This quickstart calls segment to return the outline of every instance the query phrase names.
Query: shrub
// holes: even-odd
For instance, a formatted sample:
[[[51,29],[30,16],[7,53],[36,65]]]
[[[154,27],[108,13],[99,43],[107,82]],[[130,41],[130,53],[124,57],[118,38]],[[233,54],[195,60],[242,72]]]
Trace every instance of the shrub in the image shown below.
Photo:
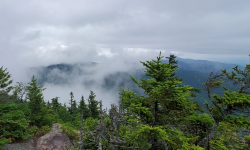
[[[5,140],[9,138],[11,139],[11,141],[15,141],[15,140],[20,138],[24,139],[28,139],[28,138],[33,136],[35,131],[37,130],[37,127],[34,126],[29,128],[29,118],[24,114],[29,113],[30,110],[28,109],[26,105],[22,104],[9,103],[3,104],[0,103],[0,147],[2,147],[9,142],[9,141]]]

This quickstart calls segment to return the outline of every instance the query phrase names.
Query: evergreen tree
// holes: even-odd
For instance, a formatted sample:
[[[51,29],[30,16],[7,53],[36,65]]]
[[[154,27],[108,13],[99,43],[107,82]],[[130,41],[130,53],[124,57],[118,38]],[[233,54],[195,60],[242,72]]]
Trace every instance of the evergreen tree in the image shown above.
[[[169,59],[168,64],[172,65],[171,66],[171,69],[179,69],[178,66],[178,60],[176,60],[176,57],[178,57],[172,54],[170,54],[170,56],[165,58]],[[193,87],[191,91],[192,91],[191,95],[189,96],[194,97],[198,96],[197,95],[196,93],[200,93],[201,91],[202,90],[194,87]],[[173,71],[171,75],[172,78],[176,78],[176,79],[181,81],[182,83],[183,81],[184,80],[175,76],[177,74]],[[199,108],[200,111],[203,109]],[[183,85],[179,85],[177,86],[181,86]]]
[[[96,96],[94,92],[92,91],[90,91],[90,94],[88,100],[88,107],[90,112],[90,116],[93,118],[99,118],[99,113],[98,106],[99,102],[96,100],[95,99]]]
[[[52,109],[52,105],[48,100],[46,105],[48,109]]]
[[[58,101],[59,97],[54,97],[56,98],[52,98],[52,109],[56,111],[59,106],[59,102]]]
[[[149,144],[150,148],[155,150],[158,149],[162,149],[166,144],[173,148],[182,148],[177,146],[170,142],[174,136],[166,133],[179,132],[166,129],[165,125],[172,126],[178,125],[185,117],[195,114],[197,108],[197,104],[193,103],[189,97],[191,92],[193,88],[188,86],[179,86],[183,81],[175,77],[173,77],[175,72],[178,68],[173,66],[174,60],[172,60],[176,57],[171,56],[170,64],[162,63],[161,59],[163,58],[160,53],[156,60],[141,62],[146,68],[145,75],[149,77],[149,79],[141,79],[141,82],[138,82],[135,78],[131,76],[132,80],[141,88],[144,90],[145,96],[139,96],[132,91],[124,91],[122,96],[123,100],[123,106],[127,111],[131,113],[131,119],[144,125],[142,126],[138,126],[138,130],[131,134],[132,137],[136,136],[143,137],[142,139],[138,139],[137,144],[141,144],[145,146]],[[180,138],[181,135],[179,135],[179,139],[185,139],[185,137]]]
[[[4,104],[0,103],[0,149],[4,147],[5,145],[6,144],[14,141],[21,138],[27,140],[25,139],[31,138],[34,134],[35,129],[37,129],[37,127],[33,127],[27,128],[30,122],[29,118],[30,110],[31,109],[28,109],[26,104],[21,103],[17,104],[11,102]],[[11,142],[10,139],[7,138],[11,138]]]
[[[165,58],[169,59],[169,64],[173,65],[171,67],[171,69],[179,68],[178,67],[178,61],[176,60],[176,56],[172,54],[170,54],[170,56]],[[171,77],[175,76],[175,72],[173,72],[171,76],[173,76]]]
[[[51,110],[47,108],[45,101],[43,99],[43,95],[42,91],[44,90],[43,86],[39,86],[37,85],[37,81],[34,75],[33,74],[31,81],[27,87],[27,93],[26,98],[28,101],[28,108],[31,110],[30,117],[31,124],[35,125],[40,128],[40,127],[48,125],[49,126],[53,125],[51,124],[57,121],[58,117],[56,113]]]
[[[249,138],[248,136],[244,138],[244,134],[241,133],[241,130],[246,130],[250,125],[249,117],[250,113],[249,111],[250,109],[250,73],[247,69],[248,65],[246,65],[246,69],[243,71],[237,68],[238,66],[234,67],[232,72],[228,73],[225,69],[220,72],[215,73],[211,72],[207,78],[204,84],[204,88],[208,95],[208,97],[212,103],[205,103],[207,108],[209,111],[215,122],[211,130],[207,135],[212,140],[205,144],[208,150],[211,146],[212,149],[219,149],[223,148],[228,149],[244,149],[245,144],[238,144],[243,143]],[[212,91],[214,89],[220,88],[222,85],[224,90],[224,95],[213,94]],[[223,86],[225,82],[234,84],[227,87]],[[250,132],[248,129],[247,132]]]
[[[83,113],[83,118],[86,119],[89,117],[90,117],[90,112],[87,105],[86,104],[83,96],[82,95],[79,106],[78,108],[80,113]]]
[[[24,97],[27,91],[26,86],[23,86],[25,85],[21,82],[17,82],[18,86],[17,84],[13,89],[13,93],[12,97],[15,102],[18,103],[23,103],[25,99],[25,97]]]
[[[78,109],[77,104],[75,99],[72,104],[72,112],[73,116],[77,116],[76,115],[78,111]]]
[[[73,114],[73,108],[74,96],[73,92],[70,92],[70,102],[69,103],[70,107],[68,107],[68,112],[69,110],[70,114]]]
[[[28,105],[29,109],[31,110],[31,114],[30,118],[32,123],[34,124],[41,125],[42,116],[44,115],[43,112],[43,96],[42,91],[44,90],[43,87],[44,86],[38,86],[37,84],[37,80],[36,80],[34,75],[33,74],[31,81],[27,87],[27,93],[26,98],[29,100]]]
[[[13,80],[9,79],[11,78],[11,74],[7,71],[7,68],[5,69],[4,70],[2,66],[0,69],[0,103],[3,102],[7,102],[9,98],[10,98],[8,94],[12,89],[13,87],[9,85],[12,84]]]
[[[66,105],[65,103],[62,107],[61,105],[57,108],[57,112],[60,120],[64,123],[68,122],[72,122],[73,121],[73,117],[69,112],[67,109]]]

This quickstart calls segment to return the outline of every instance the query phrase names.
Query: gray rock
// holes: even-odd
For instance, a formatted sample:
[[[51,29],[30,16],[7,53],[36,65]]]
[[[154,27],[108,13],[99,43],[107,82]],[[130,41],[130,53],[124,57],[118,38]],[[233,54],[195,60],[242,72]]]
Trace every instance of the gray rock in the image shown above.
[[[64,134],[63,134],[61,129],[60,128],[61,125],[57,123],[52,125],[52,130],[43,136],[38,139],[36,147],[39,150],[58,150],[69,149],[73,146],[70,141],[68,137]]]
[[[72,145],[68,137],[64,134],[63,134],[61,129],[60,128],[61,125],[57,123],[56,123],[52,125],[52,130],[46,134],[42,136],[38,139],[37,143],[34,143],[34,139],[30,139],[26,141],[28,142],[22,143],[7,144],[3,149],[0,149],[1,150],[58,150],[71,149]]]
[[[36,150],[36,148],[34,146],[34,140],[32,139],[28,139],[30,140],[26,140],[28,141],[24,143],[20,143],[8,144],[2,149],[0,150]]]

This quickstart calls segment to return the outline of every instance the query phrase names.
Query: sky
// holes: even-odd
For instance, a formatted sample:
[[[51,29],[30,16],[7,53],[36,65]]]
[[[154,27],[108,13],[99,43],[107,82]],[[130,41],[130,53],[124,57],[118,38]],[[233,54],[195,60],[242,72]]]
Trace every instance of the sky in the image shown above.
[[[27,75],[27,69],[31,67],[46,66],[51,64],[89,62],[93,61],[105,64],[106,68],[111,71],[131,69],[124,62],[138,63],[138,62],[156,58],[160,51],[166,56],[172,53],[181,58],[185,58],[216,61],[243,65],[249,63],[250,45],[250,1],[246,0],[237,1],[233,0],[211,0],[207,1],[201,0],[156,0],[158,1],[146,0],[76,0],[73,1],[67,0],[0,0],[0,66],[7,68],[16,82],[21,81],[25,82],[30,80],[30,75]]]

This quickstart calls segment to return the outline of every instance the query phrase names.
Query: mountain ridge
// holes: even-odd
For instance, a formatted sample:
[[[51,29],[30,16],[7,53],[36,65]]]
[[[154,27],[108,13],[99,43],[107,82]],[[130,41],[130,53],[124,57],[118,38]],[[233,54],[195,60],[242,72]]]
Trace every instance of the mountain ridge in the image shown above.
[[[76,82],[89,89],[93,89],[95,84],[96,86],[101,87],[104,91],[108,92],[112,91],[113,92],[119,93],[120,86],[127,88],[134,91],[140,95],[144,92],[136,86],[131,79],[130,76],[134,77],[138,80],[145,78],[144,73],[144,68],[134,69],[129,70],[131,71],[112,71],[103,75],[99,70],[97,66],[102,63],[91,62],[89,63],[61,64],[53,64],[46,67],[39,67],[34,70],[37,69],[36,76],[40,85],[48,83],[58,85],[64,85],[75,84]],[[222,69],[227,69],[227,71],[231,71],[236,65],[202,60],[195,60],[177,59],[179,68],[176,72],[176,76],[183,79],[183,85],[189,85],[193,87],[201,89],[202,91],[195,100],[201,105],[208,99],[202,85],[205,81],[204,77],[208,75],[209,71],[205,67],[209,68],[213,71],[218,71]],[[100,76],[100,78],[97,82],[95,76]],[[164,63],[168,63],[167,59],[161,61]],[[217,91],[222,94],[224,90]],[[241,70],[244,67],[240,66]]]

